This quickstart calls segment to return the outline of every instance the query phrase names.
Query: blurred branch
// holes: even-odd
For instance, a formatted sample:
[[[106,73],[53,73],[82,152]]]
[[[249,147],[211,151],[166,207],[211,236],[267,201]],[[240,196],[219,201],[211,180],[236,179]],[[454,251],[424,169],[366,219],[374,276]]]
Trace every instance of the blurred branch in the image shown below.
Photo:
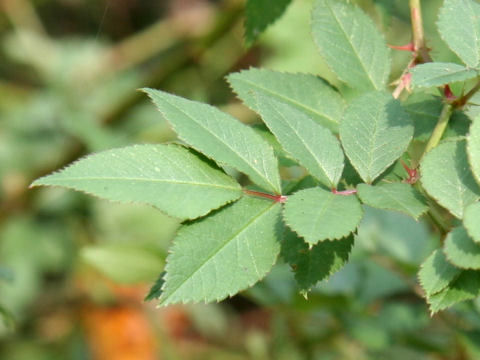
[[[33,6],[32,5],[29,0],[0,0],[0,6],[5,12],[10,21],[15,28],[20,29],[28,30],[36,33],[40,35],[47,36],[45,29]]]
[[[238,23],[243,10],[243,5],[238,1],[226,1],[225,8],[220,9],[212,27],[206,30],[204,34],[188,39],[178,39],[155,65],[154,70],[149,72],[145,75],[141,86],[150,87],[159,87],[173,75],[192,65],[197,64],[208,49],[226,36]],[[127,39],[119,45],[112,48],[106,53],[104,60],[114,58],[119,52],[130,51],[140,48],[145,50],[140,54],[134,54],[117,64],[119,69],[131,67],[144,62],[158,55],[161,45],[164,46],[168,43],[154,44],[159,32],[166,31],[165,24],[157,24],[144,32]],[[0,204],[0,221],[4,220],[12,212],[24,209],[29,206],[37,191],[24,188],[22,191],[7,199]],[[107,113],[102,116],[101,124],[112,125],[119,120],[123,114],[135,104],[146,98],[139,92],[132,92],[113,106]],[[68,150],[66,150],[64,158],[61,164],[56,164],[55,168],[46,168],[36,174],[30,179],[25,179],[29,182],[36,178],[47,174],[66,165],[84,154],[86,150],[85,146],[77,141],[72,141]],[[145,49],[151,45],[155,50]]]

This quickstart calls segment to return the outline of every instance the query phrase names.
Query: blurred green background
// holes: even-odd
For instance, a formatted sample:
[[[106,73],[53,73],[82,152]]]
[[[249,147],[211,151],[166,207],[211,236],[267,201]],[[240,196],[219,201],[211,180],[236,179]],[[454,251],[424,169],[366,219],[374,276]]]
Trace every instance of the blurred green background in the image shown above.
[[[329,280],[318,285],[306,300],[297,293],[292,273],[281,261],[261,284],[220,304],[181,306],[157,309],[155,303],[142,300],[160,273],[178,222],[147,206],[111,204],[76,192],[53,188],[27,189],[32,180],[59,168],[88,153],[135,143],[155,143],[173,140],[175,135],[138,88],[154,87],[217,106],[246,123],[257,123],[257,117],[237,101],[223,78],[226,74],[253,66],[285,71],[317,73],[339,86],[316,52],[309,31],[310,0],[294,0],[286,14],[263,35],[257,45],[247,50],[243,44],[243,0],[0,0],[0,360],[25,360],[88,359],[101,360],[202,359],[480,359],[480,301],[464,303],[430,318],[415,277],[419,265],[438,244],[438,237],[427,224],[395,213],[367,208],[349,264]],[[392,45],[403,45],[409,41],[409,8],[406,0],[362,0],[357,2],[371,15]],[[434,23],[441,0],[424,1],[425,24],[433,57],[445,60],[452,56],[435,34]],[[395,51],[392,80],[400,74],[410,55]],[[284,167],[283,173],[287,178],[293,171]]]

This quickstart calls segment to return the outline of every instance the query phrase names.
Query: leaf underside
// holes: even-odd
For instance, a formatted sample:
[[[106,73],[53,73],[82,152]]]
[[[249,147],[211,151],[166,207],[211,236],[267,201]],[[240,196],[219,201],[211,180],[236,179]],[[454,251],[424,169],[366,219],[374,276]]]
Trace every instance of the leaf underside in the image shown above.
[[[433,314],[462,301],[472,299],[480,295],[480,271],[468,270],[463,270],[458,276],[448,287],[428,298],[427,301],[430,305],[430,312]]]
[[[307,243],[314,244],[324,240],[329,240],[340,239],[347,236],[356,229],[363,215],[363,210],[357,197],[353,195],[348,196],[336,195],[320,188],[312,188],[299,191],[289,197],[284,208],[284,218],[286,222],[296,233],[304,238]]]
[[[189,150],[181,146],[172,144],[168,145],[137,145],[119,149],[110,150],[91,155],[77,161],[60,171],[36,180],[32,185],[60,186],[85,192],[112,201],[145,203],[154,206],[172,216],[182,218],[194,218],[207,214],[208,212],[240,197],[242,193],[239,184],[219,170],[210,166]]]
[[[316,0],[312,14],[312,34],[323,58],[339,79],[346,83],[351,87],[362,90],[384,90],[390,71],[390,52],[381,34],[370,18],[357,7],[351,4],[332,0]]]
[[[300,291],[305,294],[316,284],[320,281],[324,280],[337,271],[347,262],[353,243],[353,234],[347,237],[336,241],[325,241],[314,245],[310,250],[308,245],[305,241],[292,231],[287,231],[282,244],[282,256],[291,266],[295,274],[295,278],[298,284]]]
[[[183,225],[180,229],[171,249],[171,252],[167,259],[166,272],[159,305],[166,305],[176,303],[203,302],[219,301],[251,286],[264,277],[274,264],[280,251],[279,238],[283,231],[280,215],[281,205],[267,200],[250,197],[244,197],[235,203],[202,219]]]
[[[277,160],[270,145],[264,140],[250,127],[241,123],[234,118],[209,105],[192,101],[160,91],[151,89],[144,89],[167,121],[171,124],[180,138],[194,148],[223,165],[228,165],[247,175],[254,183],[263,188],[279,194],[281,191]]]
[[[250,46],[267,27],[274,22],[283,14],[292,0],[277,0],[273,1],[269,0],[247,0],[245,15],[245,39],[247,46]]]
[[[418,274],[419,281],[427,296],[428,297],[443,290],[460,274],[462,270],[454,266],[449,262],[447,260],[444,253],[439,249],[437,249],[424,261]]]
[[[477,270],[480,269],[480,244],[474,242],[470,237],[465,229],[462,226],[455,228],[447,235],[444,246],[444,251],[449,261],[456,266],[463,269],[473,269]]]

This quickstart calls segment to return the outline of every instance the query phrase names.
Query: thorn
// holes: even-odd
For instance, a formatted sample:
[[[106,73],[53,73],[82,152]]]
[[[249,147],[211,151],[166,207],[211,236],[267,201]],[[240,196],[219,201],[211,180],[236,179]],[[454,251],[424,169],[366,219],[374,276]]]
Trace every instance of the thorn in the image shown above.
[[[444,86],[444,94],[446,99],[450,101],[456,100],[456,97],[451,90],[448,84]]]

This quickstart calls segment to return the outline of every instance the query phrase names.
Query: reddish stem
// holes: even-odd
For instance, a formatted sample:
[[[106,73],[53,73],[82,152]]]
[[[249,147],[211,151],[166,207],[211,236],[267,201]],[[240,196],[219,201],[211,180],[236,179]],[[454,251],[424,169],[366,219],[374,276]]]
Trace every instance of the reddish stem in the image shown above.
[[[245,194],[254,196],[261,197],[272,200],[275,202],[281,203],[285,203],[288,197],[284,195],[274,195],[266,193],[256,191],[252,190],[244,189],[243,190]]]
[[[341,195],[346,196],[351,195],[357,193],[357,191],[356,189],[352,189],[340,191],[336,190],[338,189],[333,188],[332,187],[331,192],[336,195]]]
[[[448,84],[444,86],[444,94],[446,99],[452,101],[457,99],[451,90]]]
[[[396,50],[405,51],[414,52],[415,50],[414,44],[412,42],[405,45],[401,46],[390,45],[388,44],[389,47]]]

